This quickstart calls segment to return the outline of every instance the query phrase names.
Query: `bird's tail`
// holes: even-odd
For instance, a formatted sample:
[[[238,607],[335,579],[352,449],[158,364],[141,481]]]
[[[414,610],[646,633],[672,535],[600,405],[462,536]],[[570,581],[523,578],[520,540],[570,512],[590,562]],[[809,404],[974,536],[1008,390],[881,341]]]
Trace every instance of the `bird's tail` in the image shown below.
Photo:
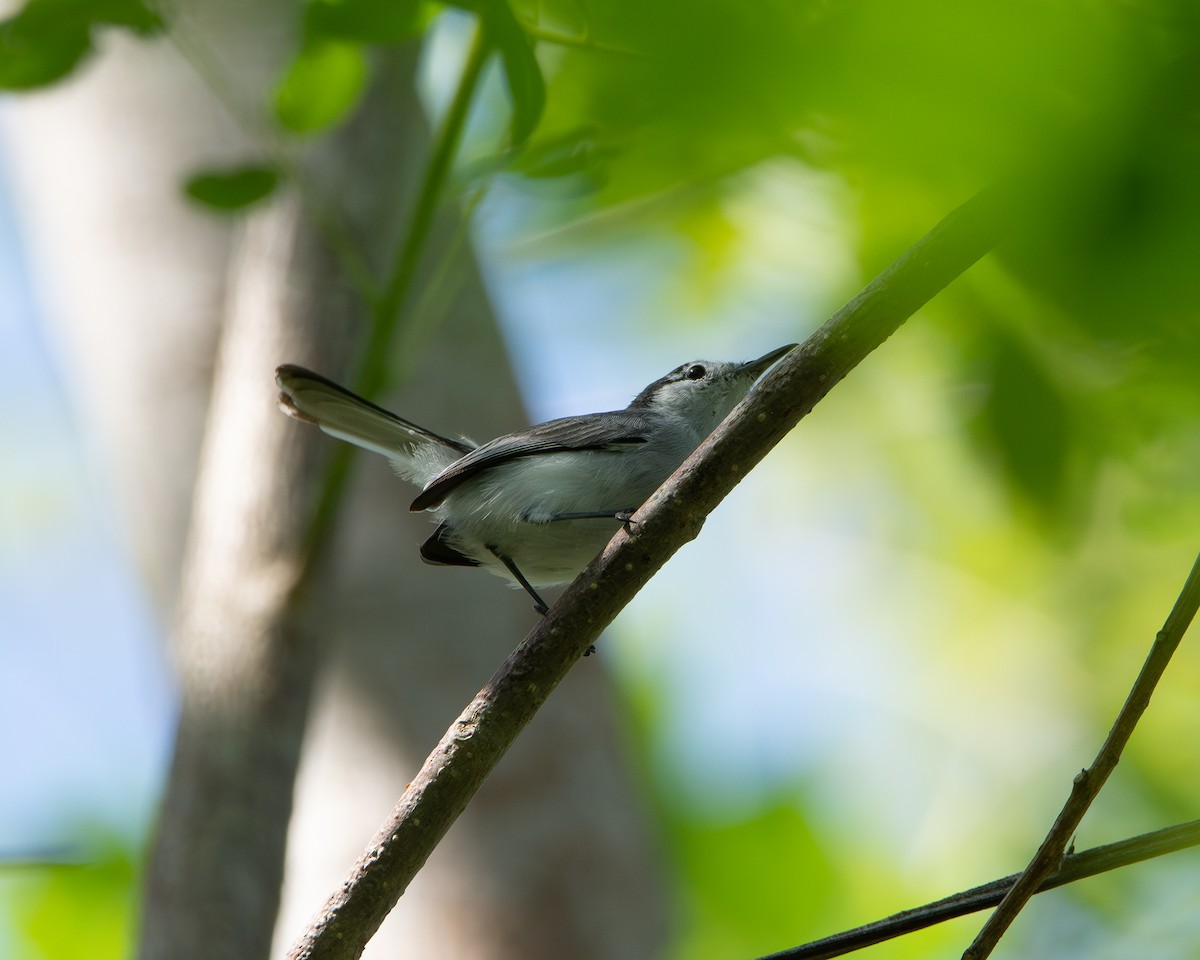
[[[474,448],[474,444],[441,436],[400,418],[320,375],[299,366],[288,364],[276,368],[276,381],[281,390],[279,400],[280,408],[293,418],[317,425],[324,433],[387,457],[399,475],[421,486],[443,469]]]

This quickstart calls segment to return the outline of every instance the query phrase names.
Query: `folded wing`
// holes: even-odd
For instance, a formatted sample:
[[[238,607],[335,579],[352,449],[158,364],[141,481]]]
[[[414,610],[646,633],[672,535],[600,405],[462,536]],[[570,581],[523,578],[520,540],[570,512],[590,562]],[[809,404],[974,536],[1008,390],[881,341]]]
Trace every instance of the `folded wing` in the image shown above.
[[[646,442],[645,418],[624,410],[607,413],[565,418],[540,424],[518,434],[504,436],[488,442],[468,452],[431,479],[409,508],[414,511],[436,508],[454,488],[466,480],[500,464],[526,457],[569,451],[615,449]]]

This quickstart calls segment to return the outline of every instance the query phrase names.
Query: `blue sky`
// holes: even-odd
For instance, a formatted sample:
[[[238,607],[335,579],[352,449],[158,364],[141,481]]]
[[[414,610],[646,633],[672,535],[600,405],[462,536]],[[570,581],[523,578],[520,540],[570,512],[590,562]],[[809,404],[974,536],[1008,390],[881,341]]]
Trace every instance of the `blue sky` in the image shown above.
[[[106,489],[66,400],[51,340],[42,321],[21,248],[8,175],[0,142],[0,404],[7,413],[0,421],[0,750],[6,758],[6,788],[0,792],[0,852],[34,850],[69,843],[78,824],[91,821],[132,837],[141,831],[156,794],[174,705],[152,622],[110,519]]]

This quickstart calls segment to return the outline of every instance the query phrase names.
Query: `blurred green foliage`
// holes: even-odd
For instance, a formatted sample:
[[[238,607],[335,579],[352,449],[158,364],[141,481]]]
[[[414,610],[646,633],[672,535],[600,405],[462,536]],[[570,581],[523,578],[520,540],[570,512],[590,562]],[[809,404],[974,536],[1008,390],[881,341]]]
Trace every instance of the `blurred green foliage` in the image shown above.
[[[104,26],[121,26],[146,36],[158,31],[162,25],[157,15],[140,0],[30,0],[17,13],[0,22],[0,90],[25,90],[53,83],[68,75],[92,50],[96,31]]]
[[[214,209],[224,211],[240,211],[268,197],[275,189],[279,180],[279,171],[269,167],[241,167],[236,169],[195,175],[185,183],[185,192],[191,199]]]
[[[512,106],[511,143],[520,146],[530,137],[539,123],[545,108],[546,88],[540,65],[535,56],[532,42],[506,2],[480,4],[481,27],[486,38],[498,48],[503,67],[503,76]]]
[[[674,860],[685,879],[679,891],[679,928],[686,933],[676,947],[678,956],[706,960],[767,953],[792,944],[797,928],[807,928],[843,913],[837,900],[834,869],[792,799],[781,796],[776,804],[757,809],[741,817],[720,816],[709,819],[687,809],[666,816]]]
[[[1200,49],[1200,7],[1190,0],[989,0],[965,5],[935,0],[769,0],[751,5],[709,0],[680,3],[464,0],[452,6],[478,17],[497,53],[509,134],[472,147],[467,179],[484,183],[497,176],[524,189],[523,227],[584,258],[646,234],[671,239],[687,254],[671,264],[698,298],[731,275],[743,300],[756,294],[736,258],[762,220],[733,212],[749,192],[746,174],[766,168],[817,171],[842,185],[857,278],[813,279],[831,309],[965,198],[998,179],[1014,178],[1025,192],[1021,226],[993,255],[929,306],[919,331],[907,330],[886,348],[893,382],[849,383],[830,398],[842,420],[822,438],[819,420],[806,432],[821,464],[835,464],[871,537],[935,571],[919,582],[946,589],[927,598],[945,628],[902,682],[942,680],[928,699],[974,696],[1006,667],[1056,709],[1083,711],[1088,732],[1104,729],[1183,576],[1171,551],[1200,524],[1195,487],[1200,470]],[[815,838],[836,827],[851,848],[859,828],[825,812],[804,776],[725,816],[706,811],[645,764],[679,880],[680,957],[730,957],[765,951],[949,890],[949,884],[911,891],[877,859],[851,876]],[[311,138],[351,116],[370,77],[373,47],[417,39],[432,21],[428,8],[413,2],[312,0],[299,8],[298,50],[275,92],[275,113],[284,130]],[[1137,818],[1195,816],[1195,752],[1178,746],[1200,742],[1196,655],[1187,650],[1139,734],[1140,751],[1123,764],[1105,821],[1121,836]],[[146,32],[157,23],[134,1],[34,0],[0,26],[0,87],[22,89],[57,81],[88,54],[96,26],[115,22]],[[45,945],[53,941],[52,912],[123,878],[87,870],[49,880],[29,928]],[[209,205],[237,208],[268,193],[274,181],[258,168],[195,177],[188,192]],[[1115,879],[1055,896],[1099,903],[1128,880]],[[999,763],[975,773],[983,786],[1019,792]],[[993,729],[982,703],[966,702],[961,726]],[[886,954],[927,957],[941,933]],[[1027,834],[1018,826],[986,823],[989,843]],[[938,728],[936,748],[948,753],[958,731]],[[865,498],[847,477],[879,482]],[[914,607],[885,613],[899,623]]]
[[[391,3],[381,3],[374,0],[309,0],[303,7],[303,33],[306,38],[336,39],[364,44],[384,44],[401,42],[416,37],[427,23],[416,0],[397,0]]]
[[[575,161],[561,170],[594,188],[549,199],[532,212],[544,227],[571,223],[599,209],[609,213],[601,225],[592,219],[580,247],[636,229],[709,237],[694,247],[709,274],[722,268],[712,236],[736,250],[725,205],[738,171],[781,158],[835,173],[857,193],[863,281],[970,193],[999,178],[1022,177],[1028,196],[1026,223],[994,256],[1003,278],[964,291],[974,339],[964,370],[988,391],[966,434],[1041,523],[1067,534],[1087,516],[1094,484],[1105,459],[1128,454],[1158,426],[1185,435],[1192,423],[1178,403],[1192,404],[1200,354],[1198,246],[1194,226],[1200,216],[1200,123],[1195,92],[1200,86],[1197,13],[1188,3],[946,3],[820,2],[742,6],[707,1],[678,8],[617,2],[583,8],[568,1],[530,6],[524,16],[578,39],[556,50],[545,120],[513,170],[526,175],[544,156]]]
[[[326,129],[341,120],[360,98],[367,82],[367,60],[361,44],[322,38],[309,40],[293,61],[275,93],[275,109],[278,119],[288,130],[298,134],[314,134]]]
[[[98,836],[84,863],[20,868],[20,876],[9,876],[9,905],[23,941],[16,960],[26,957],[42,960],[77,960],[83,949],[92,960],[120,960],[128,955],[133,934],[136,870],[130,851],[114,839]]]

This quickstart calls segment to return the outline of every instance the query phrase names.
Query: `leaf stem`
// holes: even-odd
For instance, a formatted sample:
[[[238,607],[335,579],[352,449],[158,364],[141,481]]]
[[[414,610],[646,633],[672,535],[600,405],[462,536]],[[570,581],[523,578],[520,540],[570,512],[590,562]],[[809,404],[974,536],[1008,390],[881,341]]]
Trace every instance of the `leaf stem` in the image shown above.
[[[357,391],[367,396],[377,392],[385,383],[388,366],[389,347],[400,319],[403,306],[409,294],[420,258],[427,247],[435,213],[442,199],[451,167],[482,72],[492,47],[482,26],[477,26],[455,94],[435,138],[432,152],[420,183],[415,206],[403,241],[398,248],[389,277],[381,295],[372,305],[372,323],[355,383]]]
[[[387,282],[379,296],[370,300],[370,326],[353,388],[359,394],[370,397],[379,393],[386,383],[390,350],[422,255],[427,248],[435,213],[443,197],[449,174],[491,46],[482,27],[477,26],[454,97],[435,137],[432,151],[419,184],[415,207],[403,239],[397,250]],[[309,559],[297,589],[302,589],[314,566],[312,562],[331,531],[348,477],[355,448],[339,444],[330,461],[306,537],[306,555]]]

